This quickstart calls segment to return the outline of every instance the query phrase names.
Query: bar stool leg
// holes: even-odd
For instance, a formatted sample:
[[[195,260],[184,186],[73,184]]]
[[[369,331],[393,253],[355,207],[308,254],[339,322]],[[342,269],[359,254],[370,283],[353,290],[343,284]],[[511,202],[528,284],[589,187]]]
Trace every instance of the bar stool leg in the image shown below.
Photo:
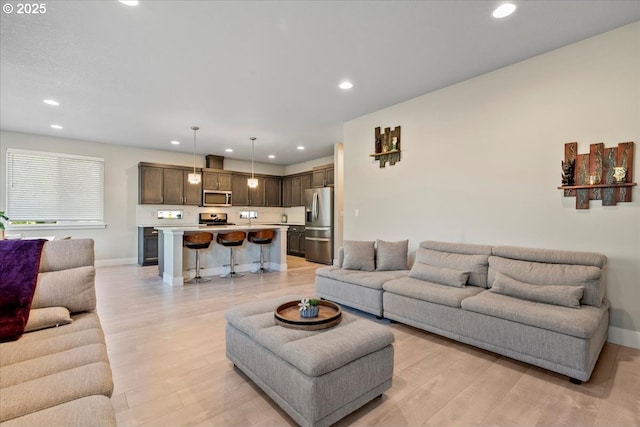
[[[201,250],[197,249],[195,250],[196,254],[196,272],[195,277],[184,283],[205,283],[210,281],[213,279],[206,277],[202,277],[200,273],[201,269],[200,264],[200,260],[199,255],[200,251]]]
[[[230,247],[230,271],[228,274],[220,276],[223,278],[226,278],[243,277],[244,275],[240,273],[235,272],[235,268],[234,255],[233,247]]]
[[[260,274],[272,272],[273,271],[269,268],[265,268],[264,264],[265,262],[263,251],[265,244],[260,244],[260,260],[258,261],[254,261],[254,263],[259,263],[259,266],[257,270],[252,273],[256,274]]]

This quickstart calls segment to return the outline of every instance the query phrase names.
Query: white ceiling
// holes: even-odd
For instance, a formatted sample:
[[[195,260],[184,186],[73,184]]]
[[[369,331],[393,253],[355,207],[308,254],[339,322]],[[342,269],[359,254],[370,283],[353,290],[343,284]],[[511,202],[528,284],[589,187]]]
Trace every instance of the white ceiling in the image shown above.
[[[247,160],[251,158],[250,136],[256,136],[255,160],[284,166],[332,154],[332,144],[342,141],[342,125],[345,121],[615,28],[640,19],[640,1],[517,1],[518,8],[514,15],[498,21],[490,13],[501,2],[493,1],[144,1],[134,8],[115,1],[55,1],[46,1],[46,14],[34,15],[1,13],[0,129],[155,149],[191,152],[193,148],[192,124],[200,127],[197,136],[197,152]],[[337,87],[344,78],[352,81],[355,87],[346,93]],[[45,97],[60,101],[58,108],[43,104]],[[63,130],[50,129],[52,122],[64,126]],[[182,142],[180,146],[169,145],[174,138]],[[296,150],[297,145],[305,145],[305,151]]]

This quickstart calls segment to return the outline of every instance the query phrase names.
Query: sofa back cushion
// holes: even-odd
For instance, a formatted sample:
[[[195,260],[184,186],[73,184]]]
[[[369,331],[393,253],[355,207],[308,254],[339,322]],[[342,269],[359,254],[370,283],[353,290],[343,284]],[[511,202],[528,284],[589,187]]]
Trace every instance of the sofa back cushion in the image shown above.
[[[408,240],[389,242],[382,240],[376,240],[376,271],[401,270],[407,270],[408,246]]]
[[[419,262],[415,262],[409,274],[409,277],[433,283],[456,287],[465,287],[469,277],[469,272],[462,271],[443,267],[439,267]]]
[[[345,240],[343,245],[344,251],[343,249],[344,257],[342,263],[342,268],[351,270],[374,271],[375,269],[375,252],[374,241],[357,241]]]
[[[541,286],[524,283],[498,272],[492,285],[490,291],[501,294],[524,300],[568,307],[573,308],[580,308],[580,300],[583,298],[584,286],[569,286],[557,285]]]
[[[541,286],[566,286],[585,287],[580,303],[600,307],[604,297],[604,276],[601,268],[590,265],[558,264],[512,259],[495,256],[490,256],[489,261],[489,284],[494,284],[499,272],[515,280],[529,284]]]
[[[456,270],[469,273],[467,284],[487,288],[488,260],[491,249],[489,246],[429,241],[420,243],[420,247],[416,252],[416,263],[422,263],[432,266]]]

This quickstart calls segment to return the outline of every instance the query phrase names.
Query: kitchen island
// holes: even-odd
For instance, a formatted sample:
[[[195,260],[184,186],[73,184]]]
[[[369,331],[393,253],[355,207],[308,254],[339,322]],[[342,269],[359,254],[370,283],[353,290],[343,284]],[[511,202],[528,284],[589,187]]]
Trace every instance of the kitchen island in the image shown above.
[[[209,232],[213,234],[214,238],[209,248],[200,251],[201,276],[207,276],[222,275],[228,272],[228,266],[230,259],[230,249],[215,242],[216,234],[239,230],[245,231],[248,237],[249,232],[268,229],[272,229],[276,232],[272,243],[264,248],[265,256],[269,261],[268,268],[279,271],[287,271],[286,255],[287,235],[288,226],[261,224],[252,225],[236,225],[214,226],[199,225],[174,227],[168,226],[155,227],[158,231],[158,261],[159,273],[165,283],[175,286],[180,286],[195,275],[195,250],[188,249],[183,246],[183,239],[185,234],[200,232]],[[247,272],[256,270],[257,266],[253,262],[260,259],[260,246],[245,240],[242,246],[234,247],[234,254],[237,272]]]

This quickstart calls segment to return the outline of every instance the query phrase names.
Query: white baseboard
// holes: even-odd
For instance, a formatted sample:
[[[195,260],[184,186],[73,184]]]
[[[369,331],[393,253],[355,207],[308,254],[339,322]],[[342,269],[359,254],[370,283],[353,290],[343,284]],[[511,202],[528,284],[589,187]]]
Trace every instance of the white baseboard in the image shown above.
[[[136,256],[132,258],[109,259],[101,260],[96,260],[95,262],[95,266],[98,267],[103,267],[123,265],[136,264],[138,260],[137,260]]]
[[[629,347],[637,349],[640,349],[640,331],[635,331],[614,327],[609,327],[608,334],[608,341],[612,343]]]

